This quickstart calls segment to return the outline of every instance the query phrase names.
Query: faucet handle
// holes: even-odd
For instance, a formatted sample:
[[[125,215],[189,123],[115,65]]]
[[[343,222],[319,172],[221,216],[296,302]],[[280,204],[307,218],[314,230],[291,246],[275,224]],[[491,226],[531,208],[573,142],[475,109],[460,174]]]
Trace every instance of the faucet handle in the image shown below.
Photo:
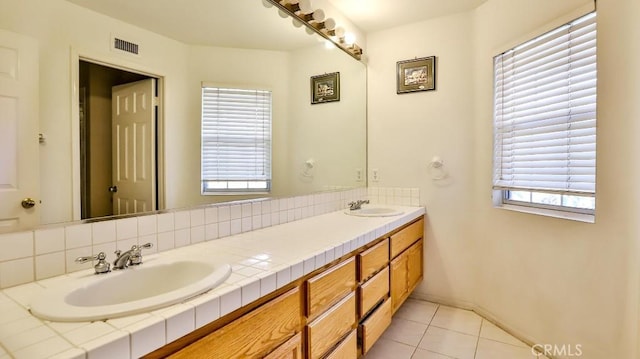
[[[131,255],[129,259],[131,265],[138,265],[142,263],[142,256],[141,251],[144,247],[144,249],[152,248],[154,244],[150,243],[145,243],[147,244],[139,245],[133,245],[131,249],[132,254]]]
[[[75,259],[75,262],[80,263],[84,263],[90,260],[96,260],[99,262],[94,265],[95,274],[101,274],[110,272],[110,264],[106,260],[106,254],[103,252],[101,252],[96,255],[83,257],[79,257]]]

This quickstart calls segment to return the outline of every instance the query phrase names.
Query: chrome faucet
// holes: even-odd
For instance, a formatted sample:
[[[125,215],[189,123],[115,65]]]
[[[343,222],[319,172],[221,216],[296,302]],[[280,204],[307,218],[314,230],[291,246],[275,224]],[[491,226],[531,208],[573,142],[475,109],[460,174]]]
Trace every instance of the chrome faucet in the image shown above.
[[[370,203],[369,200],[356,200],[358,201],[349,202],[348,205],[350,210],[357,210],[361,209],[362,204],[368,204]]]
[[[99,262],[94,265],[95,274],[101,274],[110,272],[110,264],[106,260],[106,256],[104,252],[100,252],[99,254],[93,256],[79,257],[75,259],[75,262],[80,263],[84,263],[90,260],[96,260]]]
[[[137,245],[133,245],[130,250],[123,252],[117,250],[114,252],[117,257],[113,264],[113,269],[116,270],[120,269],[124,269],[131,265],[138,265],[142,263],[142,255],[141,250],[144,248],[150,248],[153,246],[152,243],[147,243],[141,246]]]

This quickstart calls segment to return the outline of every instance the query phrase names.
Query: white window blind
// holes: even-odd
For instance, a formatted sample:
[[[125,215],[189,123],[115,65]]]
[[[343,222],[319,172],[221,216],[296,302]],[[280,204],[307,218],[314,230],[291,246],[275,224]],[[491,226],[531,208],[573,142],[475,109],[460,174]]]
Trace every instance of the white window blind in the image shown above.
[[[272,97],[270,91],[202,86],[202,192],[236,192],[269,191],[271,184],[271,117]]]
[[[494,90],[494,189],[543,191],[564,194],[595,195],[596,145],[596,14],[592,13],[499,55],[494,58],[495,85]]]

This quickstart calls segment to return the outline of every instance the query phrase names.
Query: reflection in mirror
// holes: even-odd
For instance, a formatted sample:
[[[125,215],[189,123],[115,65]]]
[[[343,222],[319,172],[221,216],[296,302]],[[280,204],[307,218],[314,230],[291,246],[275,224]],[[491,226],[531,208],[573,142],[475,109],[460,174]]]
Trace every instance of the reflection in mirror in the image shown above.
[[[327,47],[321,37],[294,26],[290,18],[279,17],[277,9],[264,7],[261,1],[217,1],[191,0],[189,7],[182,2],[166,2],[160,6],[153,0],[128,1],[120,0],[4,0],[7,11],[0,12],[1,45],[0,71],[25,81],[19,94],[0,93],[0,98],[18,98],[21,105],[7,125],[14,141],[4,141],[3,153],[13,154],[2,158],[0,204],[0,231],[30,228],[39,224],[67,222],[95,215],[88,212],[86,202],[96,198],[88,189],[93,188],[113,203],[114,178],[103,176],[100,183],[92,181],[82,164],[92,153],[85,147],[83,120],[99,111],[90,106],[106,99],[89,94],[83,67],[93,64],[126,71],[140,77],[157,79],[149,106],[158,106],[152,125],[147,133],[155,144],[147,149],[158,158],[144,157],[146,171],[125,173],[135,179],[152,178],[154,204],[130,208],[123,213],[136,210],[171,209],[248,198],[257,196],[201,196],[201,84],[205,82],[234,86],[258,86],[273,91],[272,124],[272,189],[268,196],[292,196],[333,189],[365,186],[366,160],[366,67],[335,47]],[[311,105],[310,77],[335,72],[340,72],[340,101]],[[93,141],[111,143],[113,125],[101,123],[102,129],[92,131]],[[92,166],[114,172],[114,155],[105,155]],[[23,198],[36,198],[34,208],[21,208]],[[115,205],[109,202],[97,216],[108,215]],[[0,110],[15,108],[15,104],[0,100]],[[125,50],[113,48],[116,37]],[[138,159],[132,157],[122,159],[130,162]]]

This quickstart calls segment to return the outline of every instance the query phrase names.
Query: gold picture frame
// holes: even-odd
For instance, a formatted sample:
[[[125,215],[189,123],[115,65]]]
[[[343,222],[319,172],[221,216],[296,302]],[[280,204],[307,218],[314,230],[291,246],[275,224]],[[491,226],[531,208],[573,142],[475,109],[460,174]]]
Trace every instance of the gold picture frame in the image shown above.
[[[340,73],[337,72],[327,74],[314,76],[311,77],[311,104],[315,104],[331,102],[340,101]]]
[[[436,64],[436,56],[429,56],[431,57],[418,58],[410,60],[406,60],[397,62],[397,94],[409,93],[414,92],[435,90],[436,80],[435,72]]]

